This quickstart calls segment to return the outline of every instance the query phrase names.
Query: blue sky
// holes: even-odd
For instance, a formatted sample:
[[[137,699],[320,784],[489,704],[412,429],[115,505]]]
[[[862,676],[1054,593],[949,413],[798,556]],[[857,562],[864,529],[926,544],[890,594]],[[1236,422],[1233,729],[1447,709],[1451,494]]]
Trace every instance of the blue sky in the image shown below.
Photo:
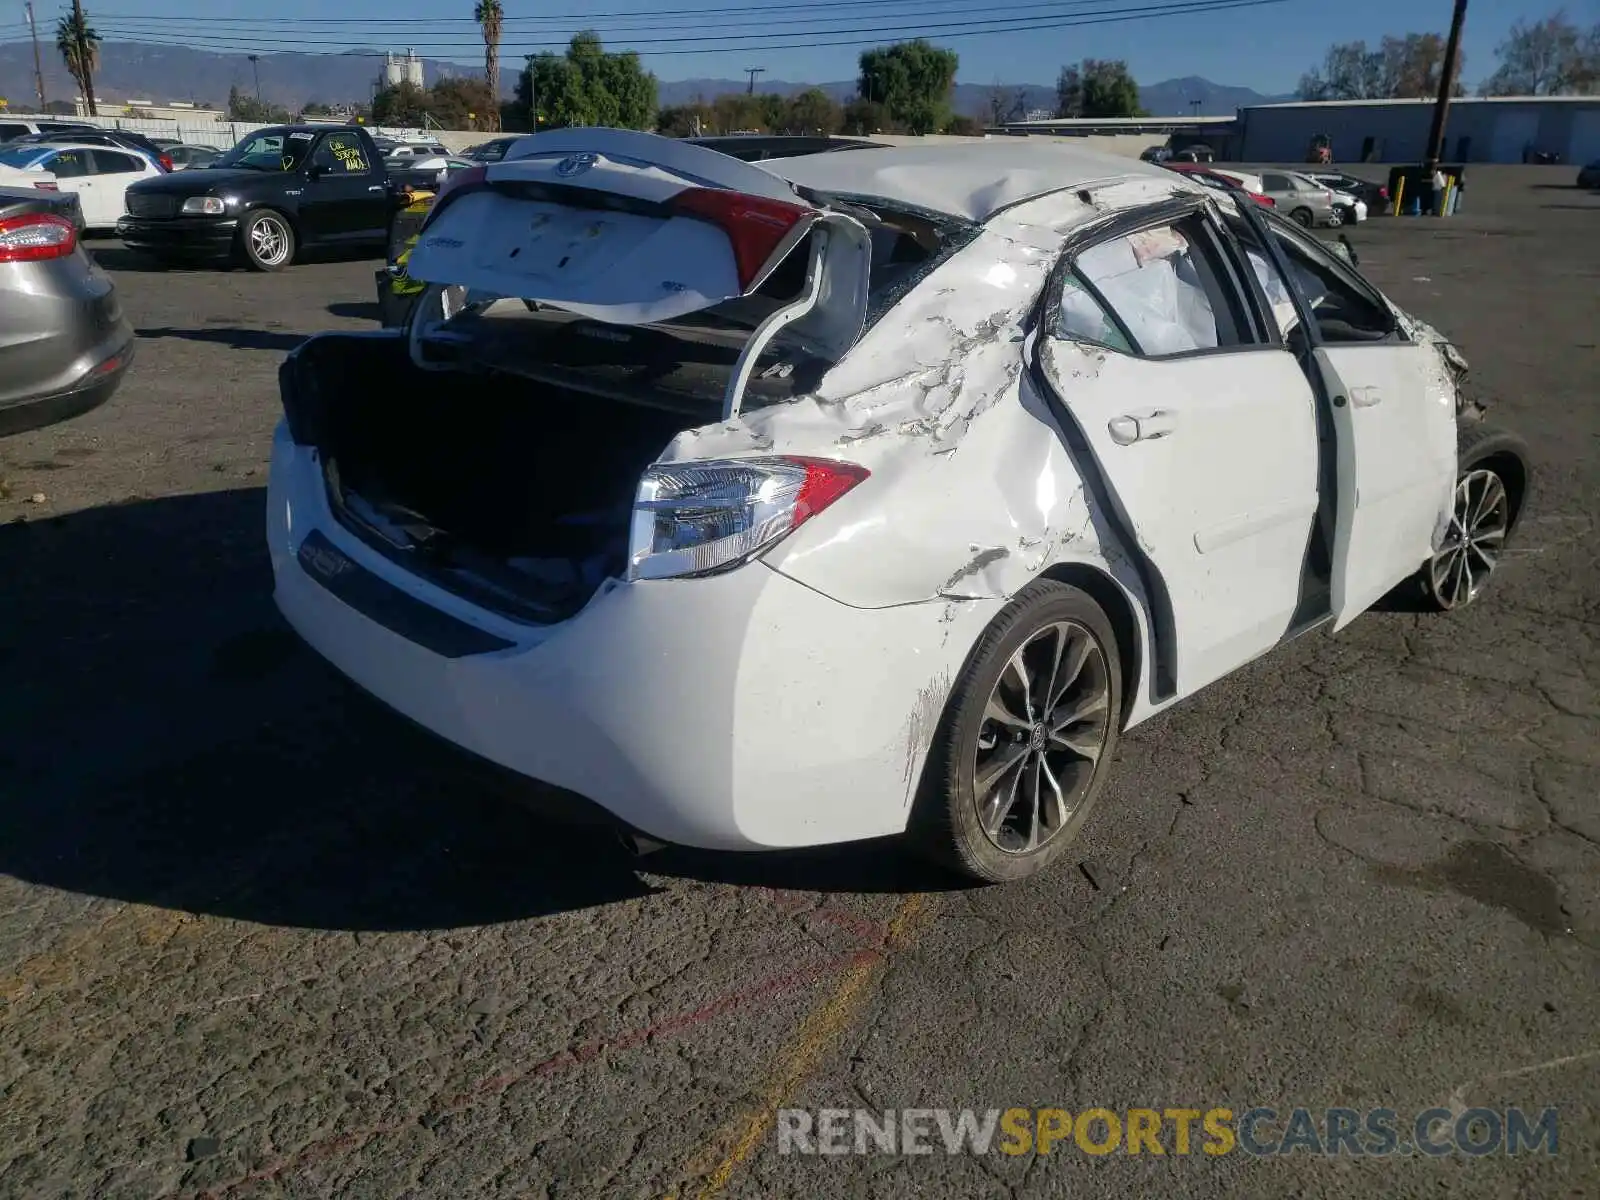
[[[1164,15],[1141,21],[1005,31],[978,37],[954,37],[930,27],[1009,19],[1022,22],[1094,17],[1137,6],[1208,2],[1202,0],[1018,0],[1004,7],[973,0],[875,0],[755,3],[732,0],[548,0],[539,4],[503,0],[507,23],[503,55],[508,64],[539,44],[561,41],[585,24],[597,26],[613,49],[664,37],[679,54],[645,53],[646,65],[661,78],[741,78],[746,67],[763,66],[769,79],[821,81],[853,78],[857,45],[818,46],[835,29],[879,28],[893,32],[840,34],[834,40],[879,43],[923,33],[960,53],[962,82],[1052,82],[1060,63],[1090,57],[1125,59],[1141,83],[1192,74],[1269,93],[1292,91],[1302,72],[1319,60],[1330,42],[1362,38],[1374,43],[1386,34],[1448,30],[1452,0],[1285,0],[1212,13]],[[348,0],[334,7],[323,0],[206,0],[90,0],[90,19],[106,39],[175,41],[220,50],[335,50],[356,46],[401,49],[409,45],[428,56],[472,61],[482,58],[470,0]],[[1539,19],[1558,6],[1560,0],[1472,0],[1465,33],[1466,81],[1473,85],[1493,69],[1493,51],[1516,18]],[[0,17],[0,38],[11,40],[22,17],[20,0],[2,0],[15,17]],[[35,0],[41,25],[53,25],[59,0]],[[1577,0],[1568,13],[1581,21],[1593,0]],[[704,53],[713,43],[731,52]]]

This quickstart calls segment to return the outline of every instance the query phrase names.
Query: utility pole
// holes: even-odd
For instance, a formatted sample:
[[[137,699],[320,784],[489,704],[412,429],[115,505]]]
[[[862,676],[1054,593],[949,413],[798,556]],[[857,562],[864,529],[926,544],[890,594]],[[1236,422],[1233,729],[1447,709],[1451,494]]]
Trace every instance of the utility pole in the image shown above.
[[[766,68],[758,67],[744,69],[749,76],[749,82],[747,90],[747,94],[753,95],[756,79],[759,74],[765,73]]]
[[[261,96],[259,76],[259,55],[251,53],[247,57],[253,66],[255,89],[255,97],[259,105],[261,100]]]
[[[1441,71],[1440,88],[1433,116],[1426,152],[1424,168],[1430,179],[1438,166],[1443,154],[1446,125],[1450,102],[1455,84],[1460,42],[1467,8],[1467,0],[1455,0],[1452,20]]]
[[[36,91],[40,113],[44,113],[47,108],[47,103],[42,72],[41,59],[33,6],[30,0],[25,5],[26,15],[32,41],[35,70]]]

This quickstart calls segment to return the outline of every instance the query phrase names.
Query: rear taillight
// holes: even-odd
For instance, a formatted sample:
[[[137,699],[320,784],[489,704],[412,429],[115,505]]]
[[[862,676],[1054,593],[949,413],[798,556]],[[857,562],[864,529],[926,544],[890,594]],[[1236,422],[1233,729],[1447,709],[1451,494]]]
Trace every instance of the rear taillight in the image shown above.
[[[173,160],[166,153],[158,156],[159,163],[162,169],[167,172],[172,172],[174,168]]]
[[[709,574],[736,566],[785,537],[868,477],[866,468],[838,461],[784,456],[765,458],[712,460],[658,464],[647,470],[638,489],[632,521],[629,557],[629,579],[661,579]]]
[[[1389,199],[1389,193],[1387,187],[1380,187],[1378,191],[1379,200],[1386,201]]]
[[[707,221],[718,226],[726,233],[732,246],[741,290],[748,291],[760,281],[779,249],[812,210],[801,205],[720,189],[688,189],[673,199],[673,208],[683,215]]]
[[[66,257],[73,253],[77,245],[77,231],[70,221],[52,214],[28,214],[0,220],[0,263],[44,261]]]
[[[59,191],[58,184],[54,181],[38,181],[33,185],[37,190]]]

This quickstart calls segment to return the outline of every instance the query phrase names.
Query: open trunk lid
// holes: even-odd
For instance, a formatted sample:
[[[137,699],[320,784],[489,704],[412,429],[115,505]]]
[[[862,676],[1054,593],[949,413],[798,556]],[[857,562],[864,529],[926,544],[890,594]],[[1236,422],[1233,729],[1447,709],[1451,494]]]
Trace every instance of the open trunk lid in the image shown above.
[[[835,361],[861,336],[867,309],[871,240],[863,224],[850,215],[819,208],[798,195],[788,183],[757,167],[700,146],[651,134],[603,128],[575,128],[533,135],[515,142],[503,161],[461,173],[449,180],[433,205],[408,263],[408,274],[437,288],[464,288],[469,303],[476,298],[518,299],[559,308],[581,317],[618,325],[660,324],[739,301],[756,293],[785,259],[805,243],[810,247],[805,286],[792,302],[764,316],[750,338],[754,353],[781,330]],[[420,307],[424,326],[431,321],[427,304]]]

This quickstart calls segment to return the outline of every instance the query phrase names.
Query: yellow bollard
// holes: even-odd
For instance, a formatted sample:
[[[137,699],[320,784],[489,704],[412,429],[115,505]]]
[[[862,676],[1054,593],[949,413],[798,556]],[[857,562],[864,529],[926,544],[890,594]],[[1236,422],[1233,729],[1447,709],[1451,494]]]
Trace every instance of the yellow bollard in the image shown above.
[[[1402,210],[1401,207],[1405,183],[1405,176],[1402,174],[1397,185],[1392,216],[1399,216]]]

